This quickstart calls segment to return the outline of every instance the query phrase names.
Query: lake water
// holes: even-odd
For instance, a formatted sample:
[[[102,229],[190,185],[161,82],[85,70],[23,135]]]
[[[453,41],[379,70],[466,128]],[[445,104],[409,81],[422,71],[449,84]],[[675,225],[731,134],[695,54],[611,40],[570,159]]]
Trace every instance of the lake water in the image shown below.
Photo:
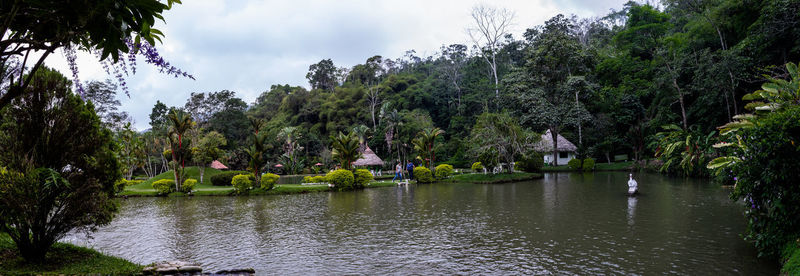
[[[741,205],[731,201],[726,190],[703,180],[671,178],[653,174],[636,175],[642,196],[627,198],[627,173],[604,172],[589,174],[546,174],[542,180],[496,185],[460,184],[438,184],[368,189],[357,192],[241,197],[135,198],[123,200],[120,212],[111,224],[102,228],[88,239],[82,234],[70,235],[64,240],[141,263],[169,260],[180,260],[200,263],[209,272],[230,268],[253,267],[258,274],[572,274],[607,274],[776,275],[779,267],[775,261],[757,259],[755,249],[739,237],[745,228]]]

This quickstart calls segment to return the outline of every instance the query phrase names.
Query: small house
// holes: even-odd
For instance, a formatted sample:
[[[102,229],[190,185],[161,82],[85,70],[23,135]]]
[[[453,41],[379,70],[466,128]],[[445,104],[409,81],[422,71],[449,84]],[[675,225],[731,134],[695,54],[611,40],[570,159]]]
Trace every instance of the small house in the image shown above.
[[[559,134],[557,137],[557,147],[558,153],[557,165],[564,165],[576,157],[577,147],[572,143]],[[541,140],[534,146],[535,151],[543,153],[544,163],[553,165],[554,158],[553,155],[553,145],[551,132],[549,129],[541,136]]]

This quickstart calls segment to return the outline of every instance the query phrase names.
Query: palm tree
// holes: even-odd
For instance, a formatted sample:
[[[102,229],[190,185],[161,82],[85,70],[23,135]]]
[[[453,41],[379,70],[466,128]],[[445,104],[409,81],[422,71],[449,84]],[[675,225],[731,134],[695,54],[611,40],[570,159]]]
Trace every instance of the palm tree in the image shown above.
[[[367,146],[368,132],[371,130],[367,126],[362,124],[353,128],[353,133],[355,133],[359,140],[359,148],[362,153],[366,148]]]
[[[429,159],[429,166],[432,171],[435,160],[435,153],[434,149],[435,139],[440,135],[444,133],[444,131],[438,128],[428,128],[424,129],[418,133],[416,138],[412,140],[412,144],[414,145],[414,149],[418,151],[423,159]]]
[[[173,109],[168,116],[168,118],[171,124],[168,135],[172,143],[170,143],[172,156],[174,164],[174,177],[177,191],[181,190],[183,171],[185,164],[186,155],[183,150],[183,138],[185,133],[191,128],[193,123],[192,120],[191,115],[181,110]],[[178,170],[178,165],[180,165],[180,173]]]
[[[346,135],[339,131],[338,136],[331,136],[332,144],[332,157],[340,162],[343,169],[351,170],[353,162],[360,158],[362,154],[359,150],[359,139],[353,131]]]

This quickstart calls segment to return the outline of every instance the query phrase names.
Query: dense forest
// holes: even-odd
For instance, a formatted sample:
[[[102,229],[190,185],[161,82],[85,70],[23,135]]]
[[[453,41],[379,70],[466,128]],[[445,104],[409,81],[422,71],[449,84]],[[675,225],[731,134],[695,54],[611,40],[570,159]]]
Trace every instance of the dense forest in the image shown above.
[[[436,160],[465,168],[475,160],[470,153],[469,135],[477,117],[485,112],[508,113],[523,127],[541,133],[550,128],[578,146],[578,156],[595,158],[600,162],[612,162],[615,155],[627,155],[632,161],[673,154],[679,158],[680,152],[663,152],[664,139],[694,137],[695,146],[709,148],[714,141],[701,141],[746,108],[742,96],[759,88],[768,76],[785,77],[784,63],[800,59],[800,2],[779,0],[668,0],[660,8],[631,2],[601,18],[582,18],[558,15],[538,26],[530,26],[520,39],[506,33],[497,33],[499,40],[471,45],[444,45],[434,56],[420,57],[412,50],[395,59],[376,55],[351,68],[337,67],[330,58],[311,65],[307,76],[311,91],[300,86],[273,85],[249,105],[232,91],[194,92],[184,106],[169,107],[160,102],[155,105],[150,116],[152,128],[137,136],[152,174],[166,169],[166,158],[162,157],[168,110],[175,108],[187,111],[196,123],[195,136],[211,130],[220,133],[227,139],[225,162],[234,169],[247,168],[247,156],[244,149],[253,131],[250,119],[264,119],[266,123],[262,130],[267,133],[267,161],[276,164],[287,158],[306,166],[319,162],[330,164],[330,136],[355,130],[384,161],[414,156],[412,140],[422,129],[437,127],[444,130],[435,147]],[[113,85],[96,82],[89,86],[90,95],[103,95],[114,89]],[[100,113],[107,122],[122,127],[111,108]],[[667,165],[667,171],[697,174],[675,162]],[[498,10],[493,10],[493,20],[503,19]],[[709,159],[695,160],[699,168]],[[285,156],[289,147],[293,156]]]

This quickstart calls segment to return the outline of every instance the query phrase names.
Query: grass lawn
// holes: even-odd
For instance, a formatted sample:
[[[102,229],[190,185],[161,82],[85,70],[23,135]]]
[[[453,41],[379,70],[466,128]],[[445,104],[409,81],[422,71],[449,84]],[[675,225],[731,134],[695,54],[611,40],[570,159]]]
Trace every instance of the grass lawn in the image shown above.
[[[610,164],[605,162],[601,163],[595,163],[595,171],[626,171],[630,169],[633,165],[633,161],[628,161],[626,162],[615,162]],[[580,171],[571,168],[566,165],[561,165],[559,166],[547,166],[542,168],[542,171],[547,172],[559,172]]]
[[[131,275],[141,273],[143,266],[126,260],[121,258],[104,255],[94,250],[65,243],[56,243],[47,254],[45,262],[41,264],[35,264],[27,263],[19,256],[15,245],[6,233],[0,233],[0,274],[7,275],[40,275],[44,274],[61,275],[89,274],[104,275]]]
[[[509,174],[505,173],[493,174],[483,174],[477,173],[475,174],[467,174],[457,175],[443,182],[462,182],[469,183],[488,184],[503,183],[523,181],[529,180],[538,179],[542,178],[542,174],[536,173],[517,173]]]

